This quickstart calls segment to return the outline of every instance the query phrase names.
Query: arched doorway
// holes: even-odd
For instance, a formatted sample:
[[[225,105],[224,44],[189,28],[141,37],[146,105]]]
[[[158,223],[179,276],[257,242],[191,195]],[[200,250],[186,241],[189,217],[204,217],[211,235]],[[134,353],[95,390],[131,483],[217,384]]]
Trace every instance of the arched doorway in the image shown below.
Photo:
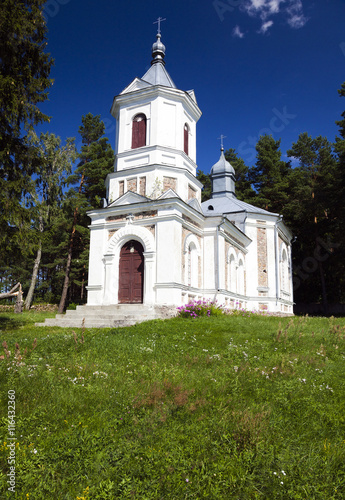
[[[119,303],[143,303],[144,266],[143,246],[138,241],[132,240],[123,245],[120,252],[119,271]]]

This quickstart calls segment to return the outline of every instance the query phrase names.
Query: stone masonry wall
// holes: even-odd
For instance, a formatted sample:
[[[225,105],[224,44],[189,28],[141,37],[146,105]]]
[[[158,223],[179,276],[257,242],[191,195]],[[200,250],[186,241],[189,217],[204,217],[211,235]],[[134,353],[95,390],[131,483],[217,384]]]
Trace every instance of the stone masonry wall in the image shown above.
[[[163,192],[167,191],[169,188],[175,191],[177,190],[177,180],[176,178],[164,176],[163,179]]]
[[[194,198],[196,198],[196,190],[190,185],[188,185],[188,200]]]
[[[267,251],[267,235],[266,228],[262,228],[258,227],[257,230],[257,244],[258,252],[257,250],[258,260],[258,287],[268,287]]]
[[[143,196],[147,195],[146,194],[146,177],[140,177],[139,182],[139,194]]]
[[[128,191],[137,192],[137,178],[132,178],[127,181],[127,187]]]

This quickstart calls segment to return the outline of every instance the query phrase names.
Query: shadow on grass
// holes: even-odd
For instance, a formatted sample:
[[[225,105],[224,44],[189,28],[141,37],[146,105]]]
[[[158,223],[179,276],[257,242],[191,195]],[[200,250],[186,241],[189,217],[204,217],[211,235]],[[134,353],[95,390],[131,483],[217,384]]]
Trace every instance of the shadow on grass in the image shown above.
[[[26,324],[28,322],[23,318],[19,316],[17,317],[19,318],[13,317],[9,317],[8,315],[2,314],[0,312],[0,330],[5,331],[10,331]]]

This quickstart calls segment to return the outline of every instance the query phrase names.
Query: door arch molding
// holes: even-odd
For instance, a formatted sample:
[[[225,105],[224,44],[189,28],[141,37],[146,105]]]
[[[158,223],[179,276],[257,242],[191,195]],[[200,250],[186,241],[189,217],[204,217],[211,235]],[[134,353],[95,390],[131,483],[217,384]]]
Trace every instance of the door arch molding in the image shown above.
[[[104,288],[103,305],[118,304],[119,280],[119,265],[120,253],[122,246],[131,240],[136,240],[143,246],[144,266],[143,303],[147,305],[152,305],[155,301],[155,295],[154,286],[156,278],[156,268],[155,264],[156,258],[155,243],[155,239],[153,235],[147,228],[136,226],[131,223],[120,229],[110,238],[106,252],[103,256],[104,270]]]

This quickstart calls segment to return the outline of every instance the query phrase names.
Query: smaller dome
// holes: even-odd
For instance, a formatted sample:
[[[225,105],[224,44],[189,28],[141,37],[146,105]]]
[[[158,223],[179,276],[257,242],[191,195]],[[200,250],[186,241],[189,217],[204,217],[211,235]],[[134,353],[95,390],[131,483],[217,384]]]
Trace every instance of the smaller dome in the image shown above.
[[[222,147],[219,161],[215,164],[213,166],[211,170],[211,175],[223,173],[226,173],[235,174],[235,170],[234,169],[231,165],[225,158],[224,154],[224,150]]]
[[[156,36],[157,37],[157,41],[153,44],[152,49],[152,55],[153,59],[152,60],[151,65],[160,62],[164,65],[165,65],[164,56],[165,58],[165,52],[166,48],[162,42],[160,41],[161,35],[159,32]]]

